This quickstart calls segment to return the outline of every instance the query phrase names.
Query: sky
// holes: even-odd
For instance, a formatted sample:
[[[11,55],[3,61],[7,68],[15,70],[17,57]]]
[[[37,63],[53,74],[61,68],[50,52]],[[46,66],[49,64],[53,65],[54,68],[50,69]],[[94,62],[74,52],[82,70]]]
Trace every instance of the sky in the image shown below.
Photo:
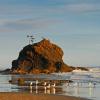
[[[40,41],[43,37],[49,39],[51,42],[56,44],[60,46],[63,50],[64,54],[63,59],[66,64],[73,66],[100,66],[100,0],[0,0],[0,68],[6,68],[11,67],[12,60],[17,59],[20,50],[26,45],[28,45],[29,41],[28,40],[27,35],[34,35],[35,39],[34,42]]]

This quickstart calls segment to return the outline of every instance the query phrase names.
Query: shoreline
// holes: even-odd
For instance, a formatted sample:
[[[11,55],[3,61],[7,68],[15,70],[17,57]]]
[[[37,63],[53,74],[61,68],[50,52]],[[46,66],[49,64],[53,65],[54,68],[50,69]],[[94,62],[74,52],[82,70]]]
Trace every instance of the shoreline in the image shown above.
[[[78,97],[70,96],[59,95],[47,94],[35,94],[27,93],[13,92],[0,92],[0,100],[34,100],[32,99],[37,100],[90,100],[90,99]]]

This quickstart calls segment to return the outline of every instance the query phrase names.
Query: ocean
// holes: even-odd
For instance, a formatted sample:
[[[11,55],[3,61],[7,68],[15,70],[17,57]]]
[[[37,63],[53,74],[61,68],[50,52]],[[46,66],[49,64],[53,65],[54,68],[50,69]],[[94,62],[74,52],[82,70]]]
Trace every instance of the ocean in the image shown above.
[[[74,70],[73,72],[67,73],[62,73],[58,72],[60,73],[44,74],[24,75],[4,75],[0,74],[0,92],[29,92],[34,94],[35,93],[39,93],[37,94],[41,93],[46,94],[46,93],[51,94],[62,95],[66,95],[80,97],[84,97],[90,99],[96,100],[100,100],[100,92],[99,94],[100,90],[100,68],[95,67],[93,68],[89,68],[89,71]],[[39,79],[40,81],[40,79],[45,81],[50,80],[60,80],[58,81],[66,80],[70,80],[73,81],[68,83],[68,81],[66,83],[66,81],[61,83],[61,84],[55,86],[52,91],[47,90],[43,89],[40,92],[39,88],[33,90],[31,89],[30,91],[30,86],[26,85],[28,86],[19,86],[16,82],[12,84],[13,83],[9,83],[9,80],[15,79],[15,81],[18,77],[19,78],[31,79],[31,80],[26,81],[28,82],[32,81],[32,79]],[[41,88],[43,87],[42,85]],[[35,87],[34,85],[33,87]],[[37,85],[38,87],[38,84]]]

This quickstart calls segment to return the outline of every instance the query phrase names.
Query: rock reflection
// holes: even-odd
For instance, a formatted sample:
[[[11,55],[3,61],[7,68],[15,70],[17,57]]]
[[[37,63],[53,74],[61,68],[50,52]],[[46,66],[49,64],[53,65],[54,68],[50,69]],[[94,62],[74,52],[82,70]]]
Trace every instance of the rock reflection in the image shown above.
[[[52,94],[56,94],[56,89],[54,88],[52,88],[51,92]]]

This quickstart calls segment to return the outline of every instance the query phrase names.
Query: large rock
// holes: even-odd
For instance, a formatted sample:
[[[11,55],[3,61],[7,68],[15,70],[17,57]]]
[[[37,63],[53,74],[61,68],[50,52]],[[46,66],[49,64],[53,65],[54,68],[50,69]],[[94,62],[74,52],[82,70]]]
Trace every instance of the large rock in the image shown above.
[[[49,73],[61,71],[63,72],[66,71],[72,71],[72,68],[65,64],[64,63],[62,59],[63,55],[63,52],[61,48],[54,44],[50,43],[50,41],[46,39],[43,39],[43,40],[37,43],[31,44],[33,45],[28,45],[26,46],[20,51],[18,59],[12,61],[12,69],[11,67],[12,73]]]

